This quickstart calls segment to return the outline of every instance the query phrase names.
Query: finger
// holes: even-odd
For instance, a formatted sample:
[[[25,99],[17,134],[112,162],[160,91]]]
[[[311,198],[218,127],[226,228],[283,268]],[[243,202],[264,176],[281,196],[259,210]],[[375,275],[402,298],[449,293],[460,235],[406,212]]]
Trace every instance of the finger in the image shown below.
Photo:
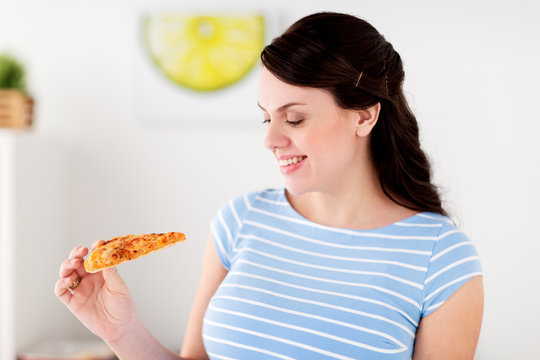
[[[69,258],[82,257],[86,256],[88,250],[86,247],[80,246],[76,246],[78,247],[73,248],[69,256]]]
[[[81,279],[77,273],[78,272],[74,272],[68,276],[63,278],[64,282],[64,284],[69,288],[78,278],[79,280]]]
[[[63,303],[67,305],[70,301],[72,297],[72,295],[70,291],[69,293],[67,286],[63,280],[64,279],[58,279],[55,285],[55,294]]]
[[[103,277],[107,283],[110,289],[116,292],[123,293],[128,293],[127,287],[125,283],[121,277],[116,267],[107,268],[102,271]]]
[[[72,260],[72,265],[74,268],[74,270],[78,276],[78,277],[82,278],[88,275],[89,275],[84,266],[84,262],[86,261],[82,258],[76,258]]]
[[[75,270],[79,265],[80,267],[81,259],[79,258],[69,258],[65,260],[64,261],[60,268],[59,274],[60,278],[64,278],[68,276],[75,271]]]
[[[86,247],[78,246],[74,248],[70,253],[69,258],[64,261],[61,266],[60,271],[60,278],[70,273],[69,272],[79,266],[79,262],[82,261],[83,257],[87,254],[88,250]],[[78,259],[78,262],[73,260]]]
[[[101,239],[93,243],[91,249],[92,251],[97,247],[102,245],[105,244],[105,240]]]
[[[61,278],[65,278],[73,273],[75,273],[80,277],[87,275],[87,273],[84,267],[84,259],[80,258],[75,258],[71,259],[66,259],[62,265],[60,269],[60,273],[59,274]]]

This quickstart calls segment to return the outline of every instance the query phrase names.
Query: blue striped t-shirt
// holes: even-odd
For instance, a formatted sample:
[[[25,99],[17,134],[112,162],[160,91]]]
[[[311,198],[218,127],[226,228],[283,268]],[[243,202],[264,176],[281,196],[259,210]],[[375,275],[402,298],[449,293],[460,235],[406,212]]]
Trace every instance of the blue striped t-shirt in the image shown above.
[[[211,230],[219,257],[228,273],[209,303],[203,322],[203,340],[210,359],[411,359],[415,336],[419,321],[436,309],[470,278],[481,274],[480,262],[474,245],[447,217],[432,213],[420,213],[404,220],[375,230],[353,230],[328,227],[311,222],[296,212],[287,201],[284,189],[248,193],[232,200],[221,209],[211,223]]]

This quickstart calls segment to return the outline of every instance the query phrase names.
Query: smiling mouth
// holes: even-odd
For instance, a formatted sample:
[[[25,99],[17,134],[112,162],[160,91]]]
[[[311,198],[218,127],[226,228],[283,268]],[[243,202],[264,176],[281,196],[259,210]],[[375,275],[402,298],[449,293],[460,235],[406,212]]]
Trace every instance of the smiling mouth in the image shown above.
[[[283,167],[286,167],[299,162],[303,161],[306,157],[304,156],[298,156],[300,157],[295,157],[285,160],[279,160],[279,165]]]

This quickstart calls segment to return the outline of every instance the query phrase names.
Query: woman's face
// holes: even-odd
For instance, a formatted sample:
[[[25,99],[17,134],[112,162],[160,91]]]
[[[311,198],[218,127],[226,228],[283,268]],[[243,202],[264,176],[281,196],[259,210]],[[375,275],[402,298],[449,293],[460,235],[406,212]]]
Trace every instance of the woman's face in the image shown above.
[[[359,144],[360,138],[357,134],[358,116],[357,112],[340,108],[329,93],[320,89],[295,86],[284,83],[263,67],[259,84],[259,105],[263,111],[265,121],[268,126],[264,142],[265,146],[273,152],[281,172],[285,178],[286,188],[293,194],[299,195],[311,191],[332,191],[337,189],[359,169],[363,150]]]

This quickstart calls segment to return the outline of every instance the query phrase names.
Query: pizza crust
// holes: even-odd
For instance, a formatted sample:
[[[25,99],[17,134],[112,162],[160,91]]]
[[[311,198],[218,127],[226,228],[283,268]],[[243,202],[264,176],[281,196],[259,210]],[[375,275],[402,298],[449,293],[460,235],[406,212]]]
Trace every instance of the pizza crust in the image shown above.
[[[114,267],[124,262],[129,261],[148,254],[151,252],[165,248],[185,239],[185,234],[176,232],[155,234],[131,235],[116,237],[99,246],[96,247],[84,262],[84,266],[87,272],[94,273],[110,267]]]

